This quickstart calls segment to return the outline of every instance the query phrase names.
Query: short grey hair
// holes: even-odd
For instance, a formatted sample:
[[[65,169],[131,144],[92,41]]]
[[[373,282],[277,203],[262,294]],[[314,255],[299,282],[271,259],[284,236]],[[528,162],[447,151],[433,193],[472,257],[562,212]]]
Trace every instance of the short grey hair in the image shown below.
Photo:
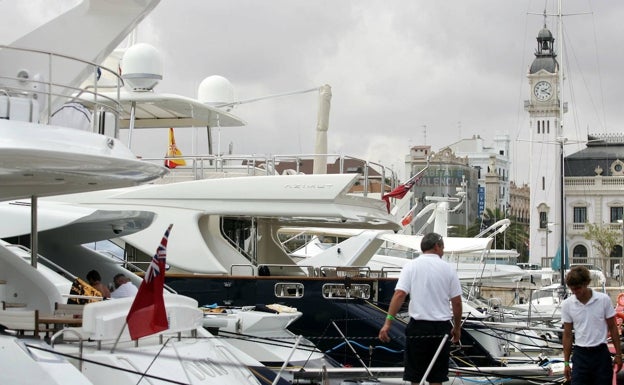
[[[434,232],[430,232],[432,233],[425,234],[422,239],[421,242],[421,251],[424,251],[423,252],[427,250],[433,249],[436,244],[440,244],[441,242],[443,245],[443,238],[441,235]]]

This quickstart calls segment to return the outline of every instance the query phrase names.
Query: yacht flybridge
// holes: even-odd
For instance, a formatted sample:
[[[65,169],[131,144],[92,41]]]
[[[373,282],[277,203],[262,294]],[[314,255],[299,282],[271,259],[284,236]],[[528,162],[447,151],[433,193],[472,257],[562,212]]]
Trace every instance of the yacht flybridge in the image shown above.
[[[0,150],[0,199],[4,200],[32,196],[40,196],[134,185],[159,178],[168,171],[160,166],[141,161],[114,135],[105,136],[99,125],[101,113],[106,108],[113,116],[120,111],[120,103],[114,98],[110,99],[97,88],[97,79],[103,72],[116,79],[113,89],[120,90],[124,83],[115,72],[98,65],[139,21],[157,5],[158,1],[141,2],[129,1],[122,5],[105,1],[85,1],[57,18],[33,30],[7,45],[0,45]],[[71,103],[77,93],[87,93],[98,103],[93,116],[89,112],[78,111],[80,121],[74,116],[64,116],[68,111],[60,107]],[[89,87],[80,88],[81,83],[90,80]],[[115,7],[115,11],[106,14],[107,7]],[[81,39],[68,39],[67,36],[81,36]]]

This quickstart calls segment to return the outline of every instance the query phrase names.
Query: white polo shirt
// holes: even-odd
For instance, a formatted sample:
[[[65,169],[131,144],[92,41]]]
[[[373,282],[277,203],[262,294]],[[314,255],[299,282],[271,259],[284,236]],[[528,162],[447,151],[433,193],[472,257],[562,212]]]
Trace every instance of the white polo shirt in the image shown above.
[[[395,290],[401,290],[410,294],[409,314],[414,320],[445,321],[452,319],[452,313],[449,303],[450,299],[462,294],[461,286],[456,272],[452,266],[435,254],[423,254],[403,266]]]
[[[592,296],[586,304],[581,303],[574,295],[569,297],[562,302],[561,317],[562,322],[567,323],[572,323],[575,337],[575,345],[583,347],[593,347],[607,342],[608,325],[605,320],[615,316],[615,310],[611,301],[610,297],[606,294],[592,290]]]
[[[117,298],[132,297],[136,295],[138,291],[137,287],[131,282],[127,282],[121,285],[111,293],[111,298]]]

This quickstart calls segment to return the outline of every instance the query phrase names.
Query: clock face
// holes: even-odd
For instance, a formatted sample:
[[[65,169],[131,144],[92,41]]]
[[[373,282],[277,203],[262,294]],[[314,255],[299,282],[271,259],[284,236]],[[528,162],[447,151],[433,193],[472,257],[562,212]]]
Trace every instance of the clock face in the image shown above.
[[[549,100],[552,96],[553,91],[550,83],[546,81],[540,81],[535,84],[534,89],[534,94],[537,100],[540,101],[544,101]]]

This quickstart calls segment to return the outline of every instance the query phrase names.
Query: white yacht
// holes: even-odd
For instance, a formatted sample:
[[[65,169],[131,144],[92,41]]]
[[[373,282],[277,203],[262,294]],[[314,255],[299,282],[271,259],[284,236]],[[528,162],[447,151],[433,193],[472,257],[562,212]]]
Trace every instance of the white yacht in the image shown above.
[[[122,107],[119,101],[109,99],[98,90],[98,79],[103,72],[116,79],[116,90],[124,83],[115,72],[99,65],[133,28],[158,4],[158,0],[115,1],[111,0],[85,0],[69,8],[50,21],[0,46],[0,177],[0,201],[31,197],[31,202],[20,202],[8,207],[8,212],[28,210],[27,221],[10,215],[4,217],[1,237],[18,239],[28,232],[30,251],[3,241],[0,245],[0,292],[3,308],[0,312],[0,371],[5,382],[13,384],[29,384],[36,383],[81,385],[98,384],[134,384],[144,378],[151,383],[181,383],[260,384],[258,378],[275,377],[262,364],[223,340],[217,340],[203,328],[203,315],[196,300],[178,295],[167,295],[165,299],[170,329],[153,336],[131,342],[124,324],[132,299],[96,302],[84,305],[84,310],[64,322],[82,326],[55,331],[47,327],[59,318],[54,306],[66,302],[72,280],[67,278],[69,271],[59,265],[45,265],[38,252],[46,253],[45,234],[39,250],[39,230],[52,231],[70,223],[70,230],[55,241],[87,239],[104,234],[118,235],[139,230],[153,220],[153,214],[134,210],[111,212],[92,210],[65,210],[57,206],[52,208],[54,219],[39,224],[38,198],[46,196],[136,185],[162,177],[167,171],[164,167],[139,160],[117,137],[118,125],[104,124],[105,118],[117,115]],[[70,267],[98,264],[97,260],[81,260],[69,246],[64,252]],[[83,110],[74,100],[81,93],[91,95],[95,108],[91,111]],[[24,15],[7,12],[16,10],[8,2],[0,4],[0,11],[7,17],[23,19]],[[115,271],[125,271],[122,267],[100,255],[99,263]],[[42,333],[48,333],[46,342],[39,337]]]
[[[374,338],[385,316],[384,310],[393,292],[396,279],[352,261],[348,263],[341,259],[356,255],[374,254],[376,248],[357,254],[367,245],[341,245],[325,251],[325,261],[311,257],[310,263],[296,263],[282,247],[278,234],[281,228],[325,228],[329,232],[349,232],[370,233],[370,240],[385,239],[406,243],[417,250],[418,237],[395,234],[393,230],[400,228],[394,216],[389,215],[382,200],[349,193],[359,176],[346,174],[324,175],[260,176],[210,179],[70,195],[49,199],[57,204],[112,211],[132,208],[157,214],[154,223],[173,222],[183,229],[169,238],[170,269],[166,277],[167,284],[179,292],[193,296],[201,304],[216,303],[227,306],[279,303],[298,309],[304,315],[288,326],[293,333],[304,335],[333,358],[352,365],[362,366],[335,329],[347,330],[346,339],[372,367],[394,366],[401,358],[401,327],[394,330],[396,343],[384,346]],[[140,257],[160,234],[150,227],[142,231],[123,235],[115,241],[136,257]],[[464,251],[487,249],[492,242],[490,238],[449,239],[447,243],[449,250],[460,249]],[[466,332],[464,354],[481,358],[476,365],[491,366],[498,358],[478,350],[477,340]],[[527,370],[537,369],[529,364]],[[476,308],[472,316],[479,316]]]

